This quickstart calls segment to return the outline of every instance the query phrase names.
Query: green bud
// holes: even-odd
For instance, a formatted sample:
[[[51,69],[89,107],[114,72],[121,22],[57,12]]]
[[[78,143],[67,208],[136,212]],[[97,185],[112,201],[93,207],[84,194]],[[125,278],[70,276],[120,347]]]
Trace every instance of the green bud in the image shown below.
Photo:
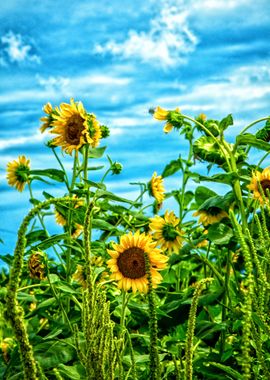
[[[122,164],[118,162],[114,162],[113,164],[112,162],[111,168],[112,174],[120,174],[123,168]]]
[[[107,138],[110,134],[110,130],[107,126],[103,125],[101,125],[101,128],[100,126],[101,130],[102,138]]]

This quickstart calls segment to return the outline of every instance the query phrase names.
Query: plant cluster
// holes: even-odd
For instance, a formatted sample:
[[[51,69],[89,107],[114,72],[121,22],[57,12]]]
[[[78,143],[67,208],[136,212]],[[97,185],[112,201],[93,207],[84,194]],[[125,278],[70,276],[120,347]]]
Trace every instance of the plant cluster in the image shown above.
[[[105,146],[98,146],[109,134],[109,128],[101,124],[93,113],[88,113],[82,103],[71,99],[70,103],[62,103],[54,108],[49,102],[44,107],[41,131],[55,136],[46,143],[59,168],[33,169],[28,157],[20,156],[7,165],[7,182],[21,192],[28,189],[31,209],[20,225],[14,254],[0,257],[9,267],[8,273],[2,268],[0,299],[0,377],[7,380],[80,379],[112,380],[145,379],[155,380],[230,379],[242,380],[270,378],[270,301],[268,292],[270,287],[270,204],[270,169],[264,165],[270,151],[269,139],[270,119],[265,117],[248,124],[230,144],[225,137],[227,128],[233,125],[233,117],[229,115],[220,121],[209,119],[203,114],[193,118],[182,113],[180,109],[168,110],[158,107],[150,111],[154,118],[164,123],[164,132],[177,134],[186,150],[186,157],[179,156],[164,166],[162,174],[154,173],[147,183],[139,183],[139,196],[133,201],[110,192],[106,181],[109,175],[120,175],[123,166],[109,157],[107,167],[98,163],[105,153]],[[43,191],[41,200],[35,196],[35,184],[39,181],[51,184],[59,183],[63,192],[60,198],[48,191]],[[167,190],[166,180],[171,176],[178,178],[179,188]],[[165,209],[168,198],[174,201],[174,209]],[[253,153],[262,154],[257,163],[251,162]],[[71,173],[66,169],[69,158],[73,159]]]

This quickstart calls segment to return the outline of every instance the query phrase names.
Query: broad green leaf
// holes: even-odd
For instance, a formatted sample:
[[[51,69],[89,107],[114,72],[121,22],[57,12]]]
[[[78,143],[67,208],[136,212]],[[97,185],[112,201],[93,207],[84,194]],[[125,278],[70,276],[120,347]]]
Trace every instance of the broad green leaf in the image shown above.
[[[103,155],[106,148],[106,146],[103,147],[94,148],[90,148],[89,150],[88,157],[91,158],[101,158]]]
[[[224,131],[225,130],[229,127],[227,126],[233,125],[233,118],[231,114],[228,115],[228,116],[224,118],[220,121],[219,126],[220,130]]]
[[[30,173],[31,175],[44,176],[48,177],[56,181],[60,182],[64,182],[65,177],[65,173],[61,170],[57,169],[45,169],[43,170],[30,170]]]
[[[218,194],[208,188],[203,186],[198,186],[195,191],[195,197],[196,203],[200,206],[204,202],[211,197],[215,196]]]
[[[65,233],[62,234],[54,235],[44,240],[40,243],[30,248],[37,250],[37,249],[44,250],[49,248],[67,237],[67,234]],[[30,252],[31,251],[27,251],[26,254],[29,254]]]
[[[236,144],[239,145],[247,145],[258,149],[267,151],[268,153],[270,150],[270,145],[268,142],[261,140],[257,138],[253,135],[249,133],[245,133],[247,134],[239,135],[237,136],[236,140]]]
[[[176,159],[178,160],[173,160],[168,164],[165,167],[162,173],[162,177],[164,178],[172,175],[182,168],[182,162],[181,158]]]
[[[216,223],[211,225],[208,229],[208,238],[209,240],[217,245],[221,245],[228,244],[234,235],[232,228],[225,224],[221,223]]]
[[[31,245],[33,243],[37,241],[42,241],[47,238],[47,234],[43,229],[41,230],[37,230],[30,232],[26,235],[27,243],[27,245]]]
[[[59,364],[59,365],[57,368],[60,374],[64,375],[62,376],[67,376],[68,379],[75,380],[79,380],[86,379],[86,373],[84,367],[80,364],[76,364],[72,366],[68,366],[63,364]]]
[[[102,219],[96,219],[96,218],[92,220],[92,227],[96,229],[105,230],[111,231],[116,229],[115,226],[114,226]]]

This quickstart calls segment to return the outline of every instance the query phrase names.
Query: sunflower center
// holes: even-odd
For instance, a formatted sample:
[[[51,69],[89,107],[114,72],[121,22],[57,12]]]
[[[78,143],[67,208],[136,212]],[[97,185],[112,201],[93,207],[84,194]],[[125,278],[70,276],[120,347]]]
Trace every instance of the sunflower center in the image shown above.
[[[270,179],[263,179],[260,183],[260,184],[265,195],[266,196],[268,196],[267,192],[268,194],[267,190],[266,192],[267,188],[270,193]]]
[[[176,231],[174,226],[170,224],[165,224],[162,230],[162,234],[165,240],[168,241],[174,241],[178,235],[178,232]]]
[[[146,272],[144,255],[144,251],[141,249],[137,247],[132,247],[122,252],[118,258],[117,263],[119,270],[125,278],[126,277],[132,279],[137,279],[142,277],[145,276]]]
[[[207,214],[212,215],[210,216],[215,216],[219,214],[221,211],[222,210],[218,207],[212,206],[214,207],[210,207],[206,210]]]
[[[71,115],[66,124],[66,141],[70,144],[77,145],[80,143],[80,139],[83,131],[85,127],[84,126],[84,121],[85,121],[79,114],[78,114]]]

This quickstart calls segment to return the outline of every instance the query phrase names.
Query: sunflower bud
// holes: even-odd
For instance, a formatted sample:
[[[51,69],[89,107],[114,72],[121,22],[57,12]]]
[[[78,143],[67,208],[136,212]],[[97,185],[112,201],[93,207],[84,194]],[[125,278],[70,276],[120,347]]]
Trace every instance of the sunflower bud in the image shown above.
[[[120,174],[123,168],[122,164],[118,162],[114,162],[113,164],[112,162],[111,168],[112,174]]]
[[[101,138],[107,138],[110,134],[110,130],[107,126],[103,125],[100,126],[101,130]]]
[[[46,258],[47,258],[45,253],[41,251],[33,251],[28,261],[28,268],[30,273],[30,277],[34,279],[43,280],[46,276],[45,271],[46,273]]]

